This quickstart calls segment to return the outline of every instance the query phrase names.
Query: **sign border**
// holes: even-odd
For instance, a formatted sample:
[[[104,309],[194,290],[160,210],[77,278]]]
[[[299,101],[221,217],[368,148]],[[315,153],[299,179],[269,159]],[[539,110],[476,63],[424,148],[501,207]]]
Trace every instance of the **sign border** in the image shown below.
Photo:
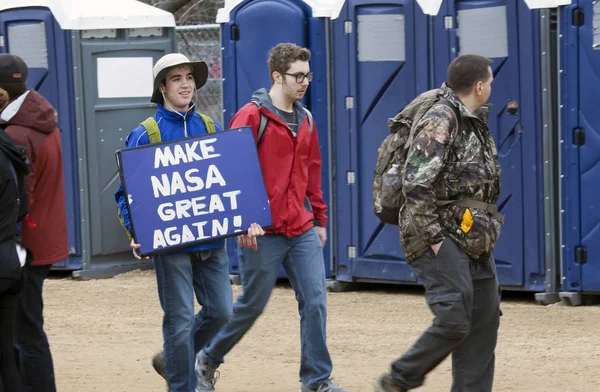
[[[115,153],[119,175],[122,186],[128,212],[130,217],[131,235],[135,243],[138,244],[133,220],[131,218],[132,214],[122,167],[122,161],[121,156],[124,151],[128,151],[149,148],[154,148],[157,146],[165,145],[188,140],[195,140],[207,137],[214,137],[214,135],[229,132],[233,132],[249,128],[254,140],[254,134],[251,126],[244,126],[220,131],[213,133],[208,133],[200,135],[157,143],[151,143],[131,148],[124,148],[118,149]],[[139,253],[141,257],[162,255],[163,254],[176,252],[180,250],[198,245],[240,236],[248,233],[248,229],[246,229],[235,233],[203,240],[196,241],[151,251],[146,253]],[[265,189],[265,193],[267,193],[266,188],[264,184],[264,175],[260,162],[260,158],[258,154],[258,147],[255,140],[254,145],[254,150],[258,162],[261,175]],[[265,226],[260,226],[265,230],[272,229],[272,215],[270,210],[268,215],[271,215],[271,225]],[[267,198],[270,207],[270,202],[267,194]]]

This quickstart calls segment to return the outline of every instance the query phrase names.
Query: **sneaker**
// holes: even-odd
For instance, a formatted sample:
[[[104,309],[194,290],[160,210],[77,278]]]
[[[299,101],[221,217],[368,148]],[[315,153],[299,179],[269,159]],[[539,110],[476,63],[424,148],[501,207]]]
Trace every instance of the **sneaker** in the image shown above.
[[[319,385],[317,389],[312,389],[304,385],[301,386],[300,392],[351,392],[341,387],[340,387],[335,380],[331,379],[329,379]]]
[[[216,368],[211,367],[206,359],[206,355],[204,351],[200,351],[196,356],[195,366],[196,374],[198,381],[197,387],[195,392],[213,392],[215,391],[214,387],[220,375]]]
[[[152,359],[152,365],[157,373],[166,380],[166,375],[164,358],[163,353],[162,351],[154,355]]]
[[[408,392],[408,389],[405,389],[396,385],[391,375],[389,374],[385,374],[378,379],[376,388],[376,392]]]

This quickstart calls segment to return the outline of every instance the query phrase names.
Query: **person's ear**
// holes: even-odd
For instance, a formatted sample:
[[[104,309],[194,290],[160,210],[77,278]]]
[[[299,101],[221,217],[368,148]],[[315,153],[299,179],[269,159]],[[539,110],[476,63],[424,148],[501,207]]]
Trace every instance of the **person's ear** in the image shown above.
[[[476,95],[481,95],[483,91],[483,83],[484,82],[481,81],[477,82],[475,90]]]

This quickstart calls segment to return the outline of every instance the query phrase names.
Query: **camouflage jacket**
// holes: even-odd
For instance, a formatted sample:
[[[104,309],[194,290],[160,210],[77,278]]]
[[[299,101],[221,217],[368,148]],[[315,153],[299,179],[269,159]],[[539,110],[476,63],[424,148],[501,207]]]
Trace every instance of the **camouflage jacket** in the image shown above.
[[[478,111],[477,116],[470,113],[451,89],[444,84],[441,88],[441,96],[459,108],[461,124],[458,128],[452,109],[437,103],[424,115],[415,128],[409,150],[402,180],[405,201],[400,210],[400,234],[403,251],[409,262],[421,257],[431,246],[440,242],[447,237],[452,238],[471,259],[486,259],[492,252],[500,234],[500,223],[486,212],[481,210],[450,205],[439,207],[435,203],[440,200],[470,199],[492,204],[497,202],[500,191],[500,168],[495,143],[487,124],[488,106]]]

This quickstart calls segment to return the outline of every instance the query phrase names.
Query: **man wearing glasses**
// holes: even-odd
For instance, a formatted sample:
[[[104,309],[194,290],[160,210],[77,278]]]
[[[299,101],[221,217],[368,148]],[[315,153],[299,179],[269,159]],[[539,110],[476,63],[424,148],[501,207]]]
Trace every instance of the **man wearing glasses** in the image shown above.
[[[300,103],[313,77],[309,67],[310,50],[285,42],[270,49],[268,64],[272,83],[271,90],[261,89],[255,92],[250,102],[240,109],[231,121],[230,128],[249,126],[254,132],[264,179],[269,198],[273,222],[272,228],[261,238],[239,237],[242,253],[240,269],[243,292],[234,306],[233,315],[210,344],[203,349],[196,362],[197,376],[214,386],[216,368],[224,361],[224,356],[238,343],[264,310],[276,281],[281,264],[285,268],[299,304],[301,335],[301,364],[300,368],[301,392],[349,392],[338,386],[331,377],[332,363],[326,343],[326,287],[323,252],[326,241],[327,206],[322,198],[320,145],[312,116]]]

